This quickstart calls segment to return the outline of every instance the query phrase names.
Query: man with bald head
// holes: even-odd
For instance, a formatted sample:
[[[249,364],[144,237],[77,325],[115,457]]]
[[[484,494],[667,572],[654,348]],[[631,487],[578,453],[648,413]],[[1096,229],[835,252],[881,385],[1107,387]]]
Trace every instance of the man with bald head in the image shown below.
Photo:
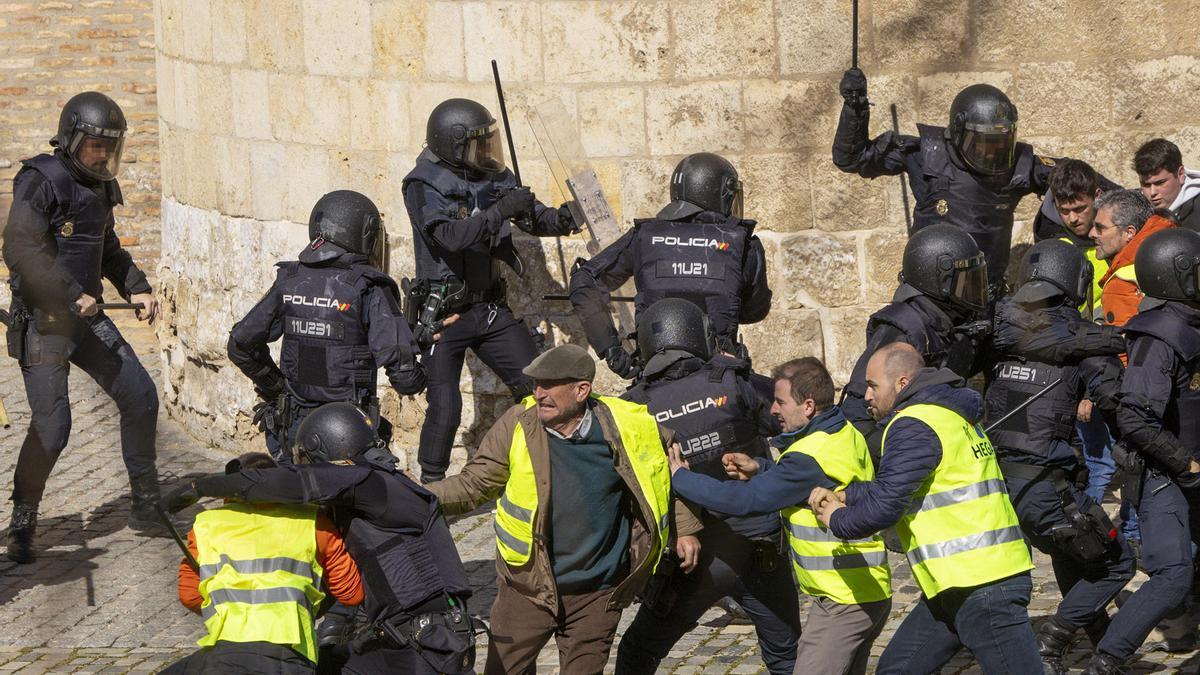
[[[808,500],[820,520],[838,539],[857,540],[894,525],[923,597],[901,625],[880,658],[877,673],[936,673],[962,646],[969,648],[985,673],[1041,673],[1042,666],[1027,609],[1031,591],[1031,560],[991,445],[979,424],[983,411],[982,397],[950,370],[924,367],[924,358],[912,345],[896,342],[881,347],[867,363],[865,400],[870,412],[884,429],[879,469],[872,481],[851,483],[840,493],[816,487]]]

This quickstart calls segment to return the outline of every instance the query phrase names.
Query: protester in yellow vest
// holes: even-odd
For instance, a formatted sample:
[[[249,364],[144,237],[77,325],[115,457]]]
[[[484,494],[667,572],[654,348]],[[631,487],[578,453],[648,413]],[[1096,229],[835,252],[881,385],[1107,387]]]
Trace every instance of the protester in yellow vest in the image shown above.
[[[893,343],[879,350],[868,363],[866,401],[873,417],[885,425],[879,470],[873,481],[850,483],[842,493],[816,487],[808,499],[820,519],[840,539],[858,539],[894,525],[923,597],[897,630],[880,659],[876,673],[914,675],[936,672],[965,645],[986,674],[1042,673],[1042,665],[1027,609],[1031,592],[1031,559],[990,442],[978,423],[983,413],[982,397],[951,371],[925,368],[923,356],[907,343]]]
[[[362,603],[363,593],[359,571],[335,526],[310,505],[293,506],[233,502],[198,514],[187,544],[200,569],[195,569],[187,559],[180,563],[178,592],[181,603],[203,617],[208,634],[197,642],[204,648],[165,669],[163,673],[186,674],[211,672],[284,675],[316,672],[317,646],[314,636],[314,615],[323,598],[322,580],[336,600],[351,606]],[[226,466],[227,472],[276,467],[275,461],[266,453],[247,453]]]
[[[796,675],[860,675],[865,673],[872,645],[886,623],[891,604],[890,574],[883,538],[877,534],[849,541],[836,538],[807,507],[807,497],[814,487],[841,489],[854,482],[870,481],[875,475],[865,439],[834,404],[834,384],[825,366],[813,356],[788,361],[774,370],[775,390],[772,411],[785,432],[771,442],[783,451],[775,465],[737,452],[723,456],[727,474],[742,481],[721,481],[689,470],[680,453],[673,448],[669,454],[675,493],[699,506],[735,516],[783,512],[795,578],[801,591],[814,598],[801,634],[794,667]]]
[[[491,612],[491,633],[485,673],[532,673],[540,651],[552,636],[556,637],[563,674],[593,675],[604,671],[622,609],[630,604],[653,574],[671,537],[685,570],[693,569],[699,557],[698,520],[685,506],[672,502],[666,448],[672,443],[670,431],[660,428],[645,406],[591,393],[596,363],[586,350],[570,344],[557,346],[535,359],[523,372],[535,381],[534,395],[509,409],[488,432],[474,455],[460,473],[427,486],[439,499],[446,514],[464,513],[498,497],[495,525],[499,579],[496,599]]]

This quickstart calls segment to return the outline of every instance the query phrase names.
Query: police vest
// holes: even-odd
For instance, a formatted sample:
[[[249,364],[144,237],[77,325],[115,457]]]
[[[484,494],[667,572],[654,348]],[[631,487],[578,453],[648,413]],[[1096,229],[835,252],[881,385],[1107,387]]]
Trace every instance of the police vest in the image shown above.
[[[51,186],[56,204],[49,216],[54,249],[56,262],[69,272],[85,293],[99,299],[102,293],[102,268],[105,234],[112,222],[112,205],[109,200],[76,180],[59,157],[47,153],[22,161],[25,166],[42,174]]]
[[[295,262],[280,263],[274,291],[281,296],[283,312],[281,319],[283,331],[280,359],[280,368],[294,392],[303,399],[314,402],[357,401],[365,394],[375,394],[378,367],[368,344],[368,328],[364,320],[365,303],[373,285],[384,286],[389,293],[397,294],[395,282],[385,274],[367,265],[357,264],[347,269],[329,266],[314,267]]]
[[[439,595],[461,598],[470,597],[472,590],[452,536],[435,500],[428,492],[391,466],[372,463],[373,470],[386,474],[386,487],[388,495],[404,492],[417,492],[427,499],[429,509],[424,521],[427,525],[423,531],[385,527],[370,519],[351,514],[348,526],[344,527],[347,549],[359,565],[366,591],[363,606],[370,621],[404,614]],[[342,526],[342,513],[335,508],[335,517]]]
[[[1131,346],[1131,356],[1133,341],[1140,335],[1147,335],[1161,340],[1179,356],[1185,370],[1186,384],[1180,386],[1182,378],[1177,377],[1171,398],[1166,407],[1163,418],[1163,428],[1176,436],[1184,447],[1194,455],[1200,455],[1200,328],[1191,326],[1181,318],[1160,308],[1154,308],[1139,312],[1125,324],[1125,332]]]
[[[644,563],[656,569],[669,534],[670,496],[670,473],[662,446],[657,424],[647,411],[645,406],[606,396],[593,396],[610,411],[618,429],[623,446],[637,480],[639,490],[652,512],[652,523],[647,523],[647,528],[657,528],[651,533],[654,544]],[[530,561],[539,504],[535,477],[524,428],[518,423],[514,431],[508,457],[509,477],[502,495],[497,504],[495,523],[496,544],[501,558],[511,567],[521,567]],[[522,402],[527,409],[536,403],[531,395]]]
[[[987,260],[989,279],[992,283],[1003,279],[1009,259],[1015,208],[1023,197],[1034,191],[1029,179],[1036,158],[1031,147],[1023,143],[1016,144],[1014,168],[1009,184],[998,188],[981,181],[979,177],[955,164],[951,159],[944,128],[919,124],[921,175],[911,180],[915,203],[913,231],[934,223],[947,222],[957,226],[972,235]]]
[[[880,324],[888,324],[905,334],[909,342],[920,351],[928,367],[949,368],[962,377],[970,377],[973,373],[973,368],[976,358],[977,344],[964,333],[957,332],[947,316],[941,326],[935,326],[913,305],[917,303],[933,304],[931,300],[921,295],[901,302],[894,302],[884,307],[869,317],[867,329],[867,342]],[[942,312],[934,306],[927,309],[932,312]]]
[[[511,266],[516,255],[512,242],[510,225],[505,224],[497,241],[478,242],[461,251],[451,252],[438,245],[424,225],[432,220],[460,220],[492,206],[503,191],[517,185],[515,177],[508,169],[497,176],[472,181],[455,174],[451,169],[437,161],[435,155],[426,149],[419,157],[415,167],[403,180],[402,187],[413,232],[416,278],[437,281],[449,279],[466,282],[470,291],[487,291],[499,278],[499,261],[508,262]],[[409,185],[414,182],[421,183],[446,198],[451,204],[439,212],[435,206],[423,203],[423,199],[409,200]]]
[[[1096,322],[1104,322],[1104,312],[1102,306],[1103,287],[1100,281],[1108,270],[1109,266],[1108,261],[1097,257],[1095,246],[1082,245],[1070,237],[1061,237],[1060,240],[1081,248],[1085,258],[1093,267],[1093,280],[1086,297],[1079,307],[1080,312],[1083,317]]]
[[[644,390],[648,409],[658,423],[673,430],[691,470],[722,480],[728,479],[720,458],[728,452],[742,452],[755,457],[769,457],[766,445],[757,433],[751,402],[743,400],[739,383],[746,377],[745,362],[719,355],[688,376],[672,380],[663,380],[647,383]]]
[[[1074,437],[1078,400],[1067,381],[1074,370],[1045,363],[1011,358],[996,365],[993,371],[993,378],[985,393],[985,424],[989,425],[1015,409],[1028,399],[1042,392],[1051,383],[1061,378],[1065,381],[1040,397],[1036,403],[1025,406],[1011,415],[988,434],[993,444],[1003,450],[1040,457],[1049,457],[1053,441],[1065,441]]]
[[[261,642],[289,646],[315,663],[317,659],[317,648],[313,632],[314,612],[325,595],[320,591],[323,570],[317,559],[316,506],[283,506],[234,503],[196,515],[194,530],[200,581],[201,613],[209,633],[197,642],[202,646],[212,646],[219,640],[231,642]]]
[[[635,221],[635,248],[634,279],[637,292],[635,303],[638,314],[657,301],[666,298],[684,298],[705,310],[718,337],[732,338],[737,331],[742,293],[745,285],[744,274],[745,259],[753,222],[731,217],[723,223],[688,222],[652,219]]]
[[[811,508],[792,506],[780,511],[786,521],[795,577],[801,591],[810,595],[828,598],[839,604],[859,604],[891,598],[890,573],[883,537],[877,533],[863,539],[841,540],[819,521]],[[836,483],[838,491],[855,481],[871,481],[874,477],[874,470],[865,439],[851,424],[847,423],[834,434],[818,431],[810,433],[789,446],[780,456],[780,462],[790,453],[800,453],[812,457],[828,477]]]
[[[889,430],[898,420],[910,418],[921,421],[933,430],[941,446],[941,461],[913,496],[908,512],[901,517],[895,528],[906,554],[915,579],[925,596],[931,598],[947,588],[970,588],[1012,576],[1032,568],[1031,559],[990,442],[978,424],[972,424],[952,410],[932,404],[915,404],[901,409],[885,427],[882,452],[886,456]]]

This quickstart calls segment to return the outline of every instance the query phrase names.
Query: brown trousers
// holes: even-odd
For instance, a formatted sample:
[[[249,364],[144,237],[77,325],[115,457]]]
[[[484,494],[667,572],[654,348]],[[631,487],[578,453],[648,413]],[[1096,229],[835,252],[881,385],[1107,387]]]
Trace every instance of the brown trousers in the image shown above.
[[[535,673],[538,655],[552,636],[557,640],[561,675],[594,675],[605,671],[621,612],[605,608],[612,589],[577,595],[560,595],[558,612],[554,613],[532,603],[502,580],[498,581],[497,595],[490,616],[491,634],[484,674],[495,675]]]

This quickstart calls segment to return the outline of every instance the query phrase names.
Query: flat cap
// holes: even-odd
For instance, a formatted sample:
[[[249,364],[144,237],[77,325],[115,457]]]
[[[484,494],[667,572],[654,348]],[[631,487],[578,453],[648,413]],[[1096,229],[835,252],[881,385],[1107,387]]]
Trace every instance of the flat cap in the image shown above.
[[[595,374],[595,361],[585,349],[573,344],[563,344],[550,349],[533,360],[522,372],[535,380],[562,380],[593,381]]]

